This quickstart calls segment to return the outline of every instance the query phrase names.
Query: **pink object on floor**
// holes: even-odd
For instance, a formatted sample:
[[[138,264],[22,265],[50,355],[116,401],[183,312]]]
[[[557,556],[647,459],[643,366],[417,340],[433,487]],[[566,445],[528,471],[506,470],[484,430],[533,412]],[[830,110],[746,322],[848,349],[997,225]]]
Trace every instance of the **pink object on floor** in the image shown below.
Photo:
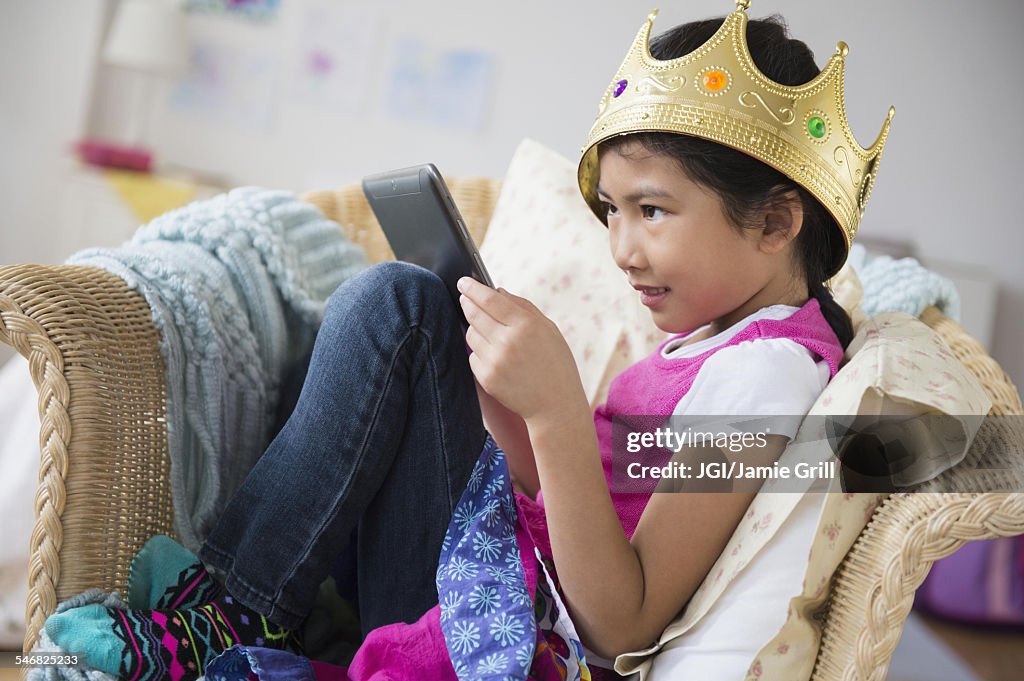
[[[98,139],[86,139],[77,143],[75,149],[80,158],[86,163],[97,166],[122,169],[150,173],[152,162],[152,155],[149,150],[139,147],[124,146]]]

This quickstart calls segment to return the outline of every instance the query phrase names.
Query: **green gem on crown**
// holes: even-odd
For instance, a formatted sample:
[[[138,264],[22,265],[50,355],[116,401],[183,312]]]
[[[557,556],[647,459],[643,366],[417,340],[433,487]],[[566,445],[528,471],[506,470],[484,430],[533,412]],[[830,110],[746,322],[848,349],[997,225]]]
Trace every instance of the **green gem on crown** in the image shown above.
[[[822,117],[818,116],[813,116],[808,120],[807,125],[808,131],[811,136],[817,139],[823,138],[827,132],[827,127]]]

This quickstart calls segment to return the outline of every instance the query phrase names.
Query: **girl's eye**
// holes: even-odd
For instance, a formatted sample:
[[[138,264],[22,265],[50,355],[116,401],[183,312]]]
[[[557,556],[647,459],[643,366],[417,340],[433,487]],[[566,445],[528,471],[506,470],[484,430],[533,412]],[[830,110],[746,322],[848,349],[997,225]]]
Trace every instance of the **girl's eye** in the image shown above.
[[[601,204],[603,209],[606,216],[617,214],[617,208],[611,203],[606,201],[602,201]]]
[[[642,205],[641,208],[644,217],[650,219],[654,219],[660,217],[664,215],[664,210],[660,208],[654,206],[648,205]]]

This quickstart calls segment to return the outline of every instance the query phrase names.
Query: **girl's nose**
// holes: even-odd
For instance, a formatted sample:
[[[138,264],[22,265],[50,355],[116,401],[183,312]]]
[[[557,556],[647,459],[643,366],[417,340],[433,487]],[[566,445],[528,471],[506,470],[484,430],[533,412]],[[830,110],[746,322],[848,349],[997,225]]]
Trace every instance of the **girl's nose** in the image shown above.
[[[620,219],[620,223],[610,230],[610,243],[613,259],[618,267],[627,272],[632,269],[643,269],[647,266],[639,236],[639,230],[631,228]]]

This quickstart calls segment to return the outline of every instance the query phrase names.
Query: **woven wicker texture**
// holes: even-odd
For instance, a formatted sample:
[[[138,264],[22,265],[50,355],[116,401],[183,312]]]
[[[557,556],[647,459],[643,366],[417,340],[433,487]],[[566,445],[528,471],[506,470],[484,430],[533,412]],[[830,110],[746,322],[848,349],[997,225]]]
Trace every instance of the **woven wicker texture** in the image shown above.
[[[41,456],[39,486],[35,499],[35,522],[30,541],[29,590],[26,606],[26,652],[34,645],[46,617],[54,611],[57,603],[91,586],[125,591],[129,561],[153,533],[173,534],[166,435],[164,365],[159,350],[159,338],[146,302],[119,278],[96,267],[21,265],[0,267],[0,338],[27,358],[38,393]]]
[[[822,642],[812,677],[812,681],[880,681],[884,679],[913,602],[914,593],[927,575],[933,562],[952,553],[969,541],[1024,534],[1024,493],[948,493],[901,493],[892,495],[882,503],[836,572],[823,625]],[[1019,481],[1024,435],[1017,419],[986,418],[963,462],[935,480],[944,490],[963,487]],[[979,378],[993,403],[989,416],[1024,415],[1018,391],[1001,368],[961,326],[931,306],[921,314],[921,319],[939,334],[957,357]],[[1004,463],[1007,471],[972,470],[980,463],[998,469]],[[919,489],[929,489],[937,485],[924,484]]]

